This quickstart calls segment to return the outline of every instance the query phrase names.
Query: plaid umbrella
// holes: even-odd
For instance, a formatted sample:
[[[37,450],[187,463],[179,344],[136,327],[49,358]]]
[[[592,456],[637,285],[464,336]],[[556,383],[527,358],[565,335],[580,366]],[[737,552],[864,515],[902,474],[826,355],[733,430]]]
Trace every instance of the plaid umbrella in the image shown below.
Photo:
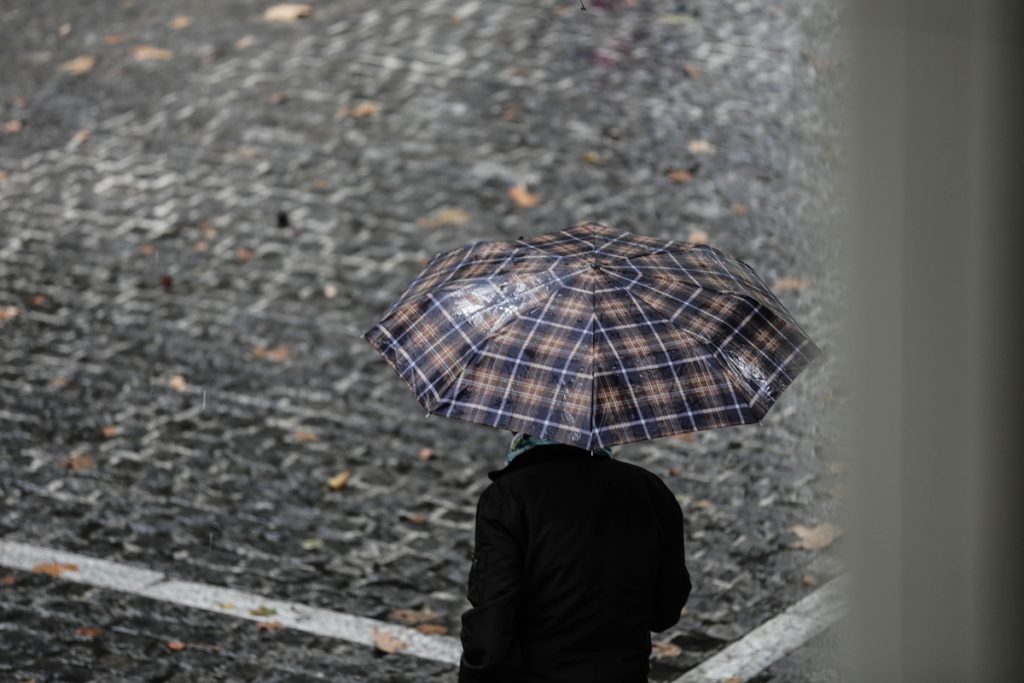
[[[759,421],[800,372],[821,353],[749,265],[711,246],[637,235],[587,222],[568,229],[516,240],[473,243],[436,255],[373,327],[363,335],[408,385],[426,412],[531,434],[588,449]]]

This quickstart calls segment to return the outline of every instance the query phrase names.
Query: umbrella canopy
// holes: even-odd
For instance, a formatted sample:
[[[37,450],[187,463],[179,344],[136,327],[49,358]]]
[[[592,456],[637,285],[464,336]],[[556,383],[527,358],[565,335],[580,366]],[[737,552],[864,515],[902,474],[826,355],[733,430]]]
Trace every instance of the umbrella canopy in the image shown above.
[[[363,335],[406,383],[426,412],[526,433],[589,449],[759,421],[800,372],[822,353],[748,264],[711,246],[637,235],[587,222],[565,230],[509,241],[479,241],[436,255],[373,327]]]

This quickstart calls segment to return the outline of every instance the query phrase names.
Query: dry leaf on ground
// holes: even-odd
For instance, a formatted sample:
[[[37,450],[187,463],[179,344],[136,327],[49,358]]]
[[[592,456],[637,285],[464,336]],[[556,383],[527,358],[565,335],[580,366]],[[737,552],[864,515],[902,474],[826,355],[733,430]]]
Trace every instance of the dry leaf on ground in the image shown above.
[[[704,154],[713,152],[715,148],[709,141],[700,139],[702,140],[693,140],[688,145],[688,151],[693,154]]]
[[[0,307],[0,321],[5,321],[10,320],[18,316],[20,312],[19,308],[15,306],[7,306],[5,307]]]
[[[329,284],[324,286],[323,291],[324,297],[330,299],[336,297],[338,293],[338,289],[334,284]]]
[[[266,9],[263,16],[266,21],[285,23],[291,23],[303,18],[308,17],[312,12],[313,8],[310,4],[296,3],[282,3],[270,7]]]
[[[394,653],[408,647],[408,644],[400,640],[389,632],[374,627],[373,634],[375,644],[378,649],[386,653]]]
[[[299,430],[295,432],[295,438],[300,442],[309,442],[318,440],[318,436],[313,432],[309,430]]]
[[[187,644],[180,640],[172,640],[166,643],[167,648],[173,651],[181,651],[187,648]]]
[[[253,260],[255,254],[253,251],[243,247],[241,247],[236,250],[236,255],[242,262],[247,263]]]
[[[291,355],[290,349],[286,346],[277,346],[272,348],[258,347],[254,348],[252,353],[256,357],[278,362],[283,362],[289,360]]]
[[[24,124],[21,119],[11,119],[4,123],[3,127],[3,131],[8,134],[15,134],[20,132],[23,130]]]
[[[421,524],[427,522],[427,515],[420,513],[411,513],[407,515],[407,519],[411,522],[417,524]]]
[[[10,586],[15,585],[17,581],[17,577],[13,574],[9,574],[4,576],[0,580],[0,585],[6,586]]]
[[[775,280],[771,288],[776,291],[799,291],[807,288],[810,284],[809,279],[796,277],[786,276]]]
[[[432,610],[428,607],[421,610],[405,609],[395,609],[390,612],[389,618],[402,624],[409,626],[414,626],[439,619],[440,615]]]
[[[699,78],[703,74],[702,70],[697,66],[691,63],[685,63],[681,66],[683,71],[690,79],[695,79]]]
[[[182,375],[178,374],[179,375],[174,375],[170,378],[169,383],[170,388],[177,391],[182,392],[187,391],[187,383],[185,379]]]
[[[417,457],[422,460],[429,460],[435,457],[435,452],[432,448],[426,447],[422,447],[417,454]]]
[[[128,41],[130,39],[130,35],[125,33],[116,33],[104,36],[103,41],[105,45],[110,46],[121,44]]]
[[[236,41],[234,45],[235,49],[239,50],[243,50],[247,49],[251,47],[255,44],[255,39],[252,35],[247,35],[240,38]]]
[[[76,630],[77,635],[88,638],[94,639],[100,636],[103,630],[100,627],[92,626],[90,627],[81,627]]]
[[[63,463],[66,468],[76,472],[90,470],[95,468],[95,463],[92,457],[87,454],[77,454],[69,457],[64,460]]]
[[[115,425],[106,425],[101,428],[101,433],[104,438],[111,438],[115,437],[120,433],[120,429]]]
[[[277,610],[273,608],[269,607],[265,605],[261,605],[257,608],[249,610],[251,615],[258,616],[271,616],[276,614]]]
[[[676,169],[678,170],[673,170],[667,173],[669,180],[675,183],[683,183],[690,182],[695,178],[690,171],[683,169]]]
[[[133,57],[137,61],[167,61],[173,58],[173,52],[169,50],[151,45],[137,45],[132,48],[131,52]]]
[[[170,23],[170,27],[177,30],[187,28],[192,25],[193,21],[191,17],[186,15],[178,15]]]
[[[682,654],[681,648],[673,643],[665,641],[653,643],[652,650],[656,658],[676,657]]]
[[[344,470],[328,480],[328,487],[332,490],[341,490],[345,488],[351,475],[351,470]]]
[[[811,574],[805,574],[802,579],[802,583],[806,586],[810,587],[814,587],[818,586],[819,582],[815,576]]]
[[[789,547],[810,550],[819,550],[831,545],[836,538],[842,534],[842,529],[836,525],[826,522],[813,527],[807,527],[799,524],[791,527],[791,531],[798,536],[799,540],[791,543]]]
[[[280,630],[283,626],[282,622],[275,620],[271,620],[267,621],[261,621],[257,623],[258,630],[269,632]]]
[[[92,70],[96,63],[96,57],[89,55],[83,55],[67,61],[62,64],[60,68],[63,72],[74,75],[78,75],[86,73]]]
[[[521,183],[510,187],[506,195],[521,208],[529,208],[537,206],[540,202],[541,198],[538,194],[534,194],[529,191],[526,184]]]
[[[699,244],[706,244],[709,240],[709,235],[705,230],[695,229],[689,233],[688,240],[690,243]]]
[[[365,118],[376,114],[379,112],[380,108],[377,103],[369,101],[363,101],[354,108],[353,108],[350,114],[353,118]]]
[[[433,216],[418,219],[416,223],[418,227],[427,228],[435,228],[445,226],[460,226],[464,225],[470,221],[471,217],[469,213],[457,207],[447,207],[438,210]]]
[[[421,624],[416,626],[416,630],[427,635],[444,635],[448,633],[448,629],[446,626],[438,624]]]
[[[600,156],[597,152],[593,151],[588,151],[582,156],[583,162],[590,164],[597,164],[601,161]]]
[[[32,573],[38,573],[45,574],[52,577],[57,577],[64,572],[73,571],[78,571],[78,565],[71,563],[44,563],[35,565],[32,569]]]

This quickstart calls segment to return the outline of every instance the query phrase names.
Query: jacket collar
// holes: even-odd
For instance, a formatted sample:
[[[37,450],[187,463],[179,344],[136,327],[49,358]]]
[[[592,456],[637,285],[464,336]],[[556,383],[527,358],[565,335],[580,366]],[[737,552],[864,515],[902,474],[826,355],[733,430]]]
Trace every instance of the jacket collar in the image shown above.
[[[512,471],[522,469],[540,462],[548,461],[554,459],[561,459],[583,457],[592,457],[588,450],[565,444],[545,444],[536,446],[520,454],[502,469],[491,471],[487,475],[492,481]]]

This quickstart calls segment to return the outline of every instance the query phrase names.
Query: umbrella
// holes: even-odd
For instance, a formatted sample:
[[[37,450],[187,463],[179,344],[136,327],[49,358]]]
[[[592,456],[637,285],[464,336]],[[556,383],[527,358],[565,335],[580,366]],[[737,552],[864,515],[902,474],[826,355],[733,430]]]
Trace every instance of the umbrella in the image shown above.
[[[362,337],[380,353],[430,413],[530,434],[592,450],[601,447],[759,421],[782,393],[821,352],[748,264],[709,245],[641,236],[595,223],[585,223],[563,230],[507,241],[477,241],[437,255]]]

